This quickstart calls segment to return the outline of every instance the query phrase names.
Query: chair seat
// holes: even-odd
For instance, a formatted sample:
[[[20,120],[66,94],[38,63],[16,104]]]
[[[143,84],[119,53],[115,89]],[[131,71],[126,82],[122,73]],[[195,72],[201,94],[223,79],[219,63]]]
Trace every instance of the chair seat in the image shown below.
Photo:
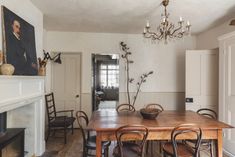
[[[65,124],[67,128],[69,126],[75,121],[75,118],[74,117],[70,117],[62,116],[60,117],[56,117],[55,120],[50,123],[50,126],[55,127],[64,127]]]
[[[193,148],[191,148],[188,146],[182,143],[178,143],[177,146],[177,151],[178,157],[192,157],[194,153],[192,149]],[[174,155],[173,146],[171,142],[167,142],[169,143],[165,143],[163,147],[163,150],[168,154],[173,156]]]
[[[201,141],[201,148],[200,148],[201,150],[202,146],[207,147],[209,147],[212,142],[212,140],[208,139],[204,139],[202,140]],[[194,148],[194,146],[196,142],[195,140],[185,140],[185,143],[189,145],[190,147]]]
[[[140,145],[138,145],[134,143],[128,142],[124,142],[123,145],[122,149],[123,151],[123,156],[126,157],[141,157],[142,153],[141,155],[141,150],[139,146]],[[120,157],[121,155],[120,156],[120,151],[118,146],[116,146],[113,151],[113,156],[116,157]]]
[[[87,138],[87,142],[85,147],[89,148],[87,149],[91,149],[95,150],[96,148],[96,136],[90,136],[88,140]],[[107,141],[103,142],[102,143],[102,149],[104,149],[110,146],[111,142],[105,142]]]
[[[201,145],[205,145],[213,141],[210,139],[202,139],[201,141]],[[197,142],[194,140],[186,140],[186,142],[195,143]]]

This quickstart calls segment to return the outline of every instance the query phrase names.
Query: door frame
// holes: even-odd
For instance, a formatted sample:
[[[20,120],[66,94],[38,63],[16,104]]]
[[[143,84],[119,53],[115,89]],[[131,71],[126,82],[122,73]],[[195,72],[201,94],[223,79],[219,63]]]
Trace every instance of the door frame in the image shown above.
[[[93,56],[98,55],[114,55],[112,54],[117,55],[119,56],[118,60],[117,65],[119,65],[119,69],[118,82],[119,83],[118,90],[118,103],[120,100],[120,60],[121,54],[119,53],[91,53],[91,76],[92,78],[94,73],[93,69],[94,71],[93,66]],[[91,110],[92,112],[96,111],[94,105],[94,97],[95,93],[94,84],[95,84],[94,80],[91,79],[91,87],[90,85],[91,89]]]
[[[58,52],[62,54],[61,55],[65,54],[68,55],[80,55],[80,64],[79,62],[80,66],[80,88],[79,86],[80,91],[79,100],[78,100],[80,105],[79,108],[80,111],[82,108],[82,103],[81,105],[82,99],[82,86],[81,88],[82,84],[82,52],[70,52],[62,51],[64,52],[58,51],[52,51],[51,54],[54,55],[58,53]],[[53,91],[53,81],[54,77],[53,73],[54,67],[52,62],[54,61],[51,61],[51,71],[50,73],[51,77],[50,82],[51,88],[50,86],[50,91]],[[63,65],[63,62],[62,63]]]
[[[226,107],[227,109],[226,100],[226,74],[227,76],[226,69],[227,71],[226,67],[229,63],[226,62],[227,57],[228,54],[226,45],[229,40],[233,38],[234,40],[235,36],[235,32],[231,32],[231,33],[226,34],[219,37],[218,36],[219,46],[219,120],[224,122],[227,123],[228,123],[226,120]],[[233,157],[231,156],[235,156],[229,152],[229,151],[225,149],[227,148],[223,148],[223,152],[227,155]],[[224,134],[223,135],[224,137]]]

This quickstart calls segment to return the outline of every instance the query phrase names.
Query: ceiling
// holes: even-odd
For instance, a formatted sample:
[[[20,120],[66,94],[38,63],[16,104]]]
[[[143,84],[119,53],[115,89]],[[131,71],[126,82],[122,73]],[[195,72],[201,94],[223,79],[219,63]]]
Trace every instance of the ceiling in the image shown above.
[[[163,10],[161,6],[161,0],[31,0],[44,14],[44,25],[45,29],[50,30],[67,31],[90,32],[122,33],[142,33],[146,20],[149,20],[153,27],[154,30],[160,21],[160,16]],[[192,32],[195,34],[202,32],[210,28],[226,21],[234,17],[235,17],[235,0],[171,0],[167,10],[170,12],[170,19],[176,23],[181,15],[185,20],[189,20],[192,24]]]

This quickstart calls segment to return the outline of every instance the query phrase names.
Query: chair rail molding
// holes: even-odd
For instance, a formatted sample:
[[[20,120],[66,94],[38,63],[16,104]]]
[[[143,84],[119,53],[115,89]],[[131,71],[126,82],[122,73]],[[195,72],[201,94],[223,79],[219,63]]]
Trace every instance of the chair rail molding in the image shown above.
[[[45,126],[45,115],[44,92],[44,77],[38,76],[8,76],[0,75],[0,112],[7,112],[7,128],[17,128],[19,127],[26,128],[25,135],[25,151],[29,152],[26,156],[34,156],[32,155],[38,156],[42,155],[45,151],[45,142],[44,138]]]

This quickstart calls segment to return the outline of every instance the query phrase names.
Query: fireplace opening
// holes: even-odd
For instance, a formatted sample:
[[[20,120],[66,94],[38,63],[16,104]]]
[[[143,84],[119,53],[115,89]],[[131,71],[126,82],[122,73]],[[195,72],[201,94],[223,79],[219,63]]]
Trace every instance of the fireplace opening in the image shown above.
[[[25,129],[23,128],[7,128],[7,112],[2,112],[4,113],[0,113],[0,157],[23,157],[25,152],[24,149],[25,133]]]
[[[5,135],[7,128],[7,112],[2,112],[4,113],[0,113],[0,137],[4,135]]]
[[[24,145],[24,128],[9,128],[4,135],[0,137],[0,157],[23,157],[25,156]]]

